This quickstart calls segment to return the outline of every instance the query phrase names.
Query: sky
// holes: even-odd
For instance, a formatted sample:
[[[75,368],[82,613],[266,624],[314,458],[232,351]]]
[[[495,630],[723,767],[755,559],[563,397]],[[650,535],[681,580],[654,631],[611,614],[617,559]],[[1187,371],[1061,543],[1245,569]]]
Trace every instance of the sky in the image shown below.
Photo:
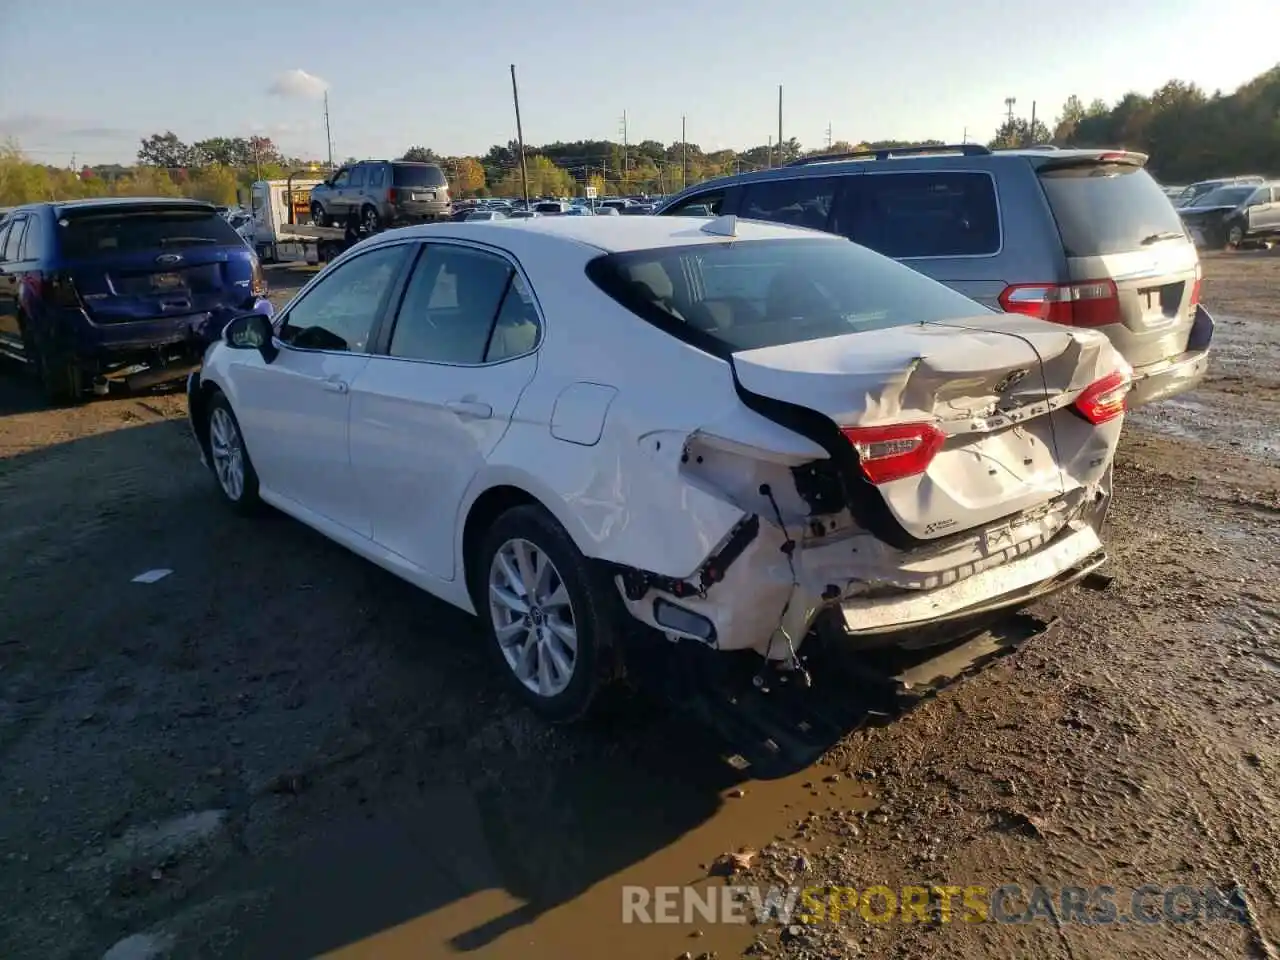
[[[1015,112],[1051,121],[1069,95],[1113,101],[1132,89],[1148,93],[1172,77],[1227,92],[1280,62],[1280,0],[1072,0],[904,0],[866,4],[840,0],[644,0],[623,4],[562,0],[408,0],[378,4],[333,0],[222,0],[212,3],[118,0],[106,6],[78,0],[0,0],[7,54],[0,58],[0,139],[14,137],[30,158],[50,164],[133,162],[140,138],[169,129],[188,142],[214,136],[269,135],[289,156],[326,157],[322,97],[328,90],[334,157],[394,157],[416,143],[446,155],[479,154],[516,137],[509,66],[517,66],[525,144],[592,139],[620,140],[625,110],[628,141],[680,141],[683,116],[689,141],[707,150],[756,146],[777,133],[778,86],[783,85],[783,135],[811,148],[835,140],[990,138],[1004,116],[1006,97],[1017,97]]]

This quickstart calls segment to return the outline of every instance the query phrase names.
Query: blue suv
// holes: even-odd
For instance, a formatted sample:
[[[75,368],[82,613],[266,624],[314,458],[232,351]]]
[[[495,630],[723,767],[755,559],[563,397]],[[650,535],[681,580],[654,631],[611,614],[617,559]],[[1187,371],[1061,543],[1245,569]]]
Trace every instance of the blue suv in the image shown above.
[[[235,315],[265,310],[266,285],[258,258],[212,204],[182,199],[107,198],[17,206],[0,218],[0,351],[35,367],[51,403],[75,402],[91,388],[105,393],[113,381],[135,388],[182,378],[199,364],[205,347]]]

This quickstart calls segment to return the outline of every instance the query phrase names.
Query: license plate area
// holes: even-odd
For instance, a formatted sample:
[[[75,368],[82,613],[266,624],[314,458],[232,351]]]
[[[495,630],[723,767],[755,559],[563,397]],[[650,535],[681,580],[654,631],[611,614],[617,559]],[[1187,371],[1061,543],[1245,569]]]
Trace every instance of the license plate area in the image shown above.
[[[185,290],[185,281],[182,275],[178,273],[159,273],[151,275],[151,289],[159,293]]]
[[[1143,288],[1138,291],[1138,296],[1144,312],[1147,316],[1157,316],[1167,320],[1175,318],[1180,313],[1185,291],[1185,282],[1177,282],[1154,287]]]
[[[436,196],[435,192],[428,192],[426,193],[415,193],[411,195],[411,200],[418,202],[431,201],[435,200]]]

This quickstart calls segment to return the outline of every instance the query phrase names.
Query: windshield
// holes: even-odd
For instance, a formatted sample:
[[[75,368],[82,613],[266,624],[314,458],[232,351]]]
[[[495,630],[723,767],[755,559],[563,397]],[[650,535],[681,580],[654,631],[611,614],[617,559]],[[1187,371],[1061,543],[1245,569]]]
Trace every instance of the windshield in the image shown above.
[[[430,187],[437,188],[447,186],[447,180],[442,169],[436,165],[428,164],[395,164],[393,168],[393,185],[403,187]]]
[[[1090,257],[1141,250],[1152,236],[1182,235],[1185,227],[1169,199],[1143,168],[1127,163],[1090,163],[1056,166],[1049,163],[1038,172],[1068,257]]]
[[[1252,186],[1231,186],[1217,188],[1197,198],[1195,202],[1195,206],[1235,206],[1243,202],[1252,195],[1256,188]]]
[[[736,241],[732,243],[682,246],[607,255],[588,264],[588,275],[606,293],[644,318],[656,318],[664,326],[686,327],[691,335],[708,337],[731,352],[825,338],[916,323],[971,317],[990,312],[987,308],[905,266],[846,240],[819,239]]]
[[[105,209],[104,208],[65,212],[59,221],[61,250],[68,259],[80,259],[150,251],[161,252],[202,245],[243,245],[243,241],[228,222],[214,210],[161,208]]]

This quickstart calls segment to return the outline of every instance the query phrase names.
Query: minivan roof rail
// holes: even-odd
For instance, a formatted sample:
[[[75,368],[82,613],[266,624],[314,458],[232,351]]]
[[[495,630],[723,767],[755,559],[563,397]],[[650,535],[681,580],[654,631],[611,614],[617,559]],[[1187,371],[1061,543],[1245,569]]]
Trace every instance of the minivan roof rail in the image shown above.
[[[938,144],[888,148],[832,154],[821,154],[798,158],[785,166],[798,166],[818,163],[871,158],[883,160],[893,157],[933,154],[933,153],[952,154],[958,153],[965,156],[989,155],[992,151],[980,144],[969,143],[948,145]]]

